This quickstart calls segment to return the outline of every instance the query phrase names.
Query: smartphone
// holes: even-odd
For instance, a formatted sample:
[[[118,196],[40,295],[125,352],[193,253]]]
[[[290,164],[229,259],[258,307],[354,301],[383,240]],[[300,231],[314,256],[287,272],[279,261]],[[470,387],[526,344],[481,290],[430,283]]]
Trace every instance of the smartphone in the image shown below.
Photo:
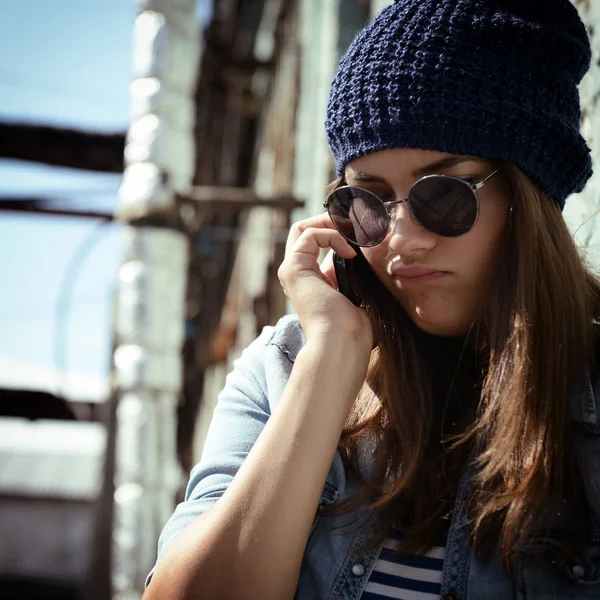
[[[350,278],[348,272],[348,260],[341,257],[334,252],[333,259],[334,269],[337,281],[338,290],[356,306],[361,306],[362,300],[352,287]]]

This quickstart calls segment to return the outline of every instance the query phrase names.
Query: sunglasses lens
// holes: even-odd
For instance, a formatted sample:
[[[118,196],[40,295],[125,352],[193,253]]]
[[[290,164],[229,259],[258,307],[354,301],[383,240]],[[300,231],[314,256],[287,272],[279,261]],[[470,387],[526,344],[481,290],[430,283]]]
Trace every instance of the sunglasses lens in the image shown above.
[[[327,204],[329,214],[336,229],[350,242],[362,247],[368,247],[380,243],[386,236],[389,224],[389,217],[386,209],[382,202],[376,195],[361,188],[350,186],[345,186],[334,191],[329,197]]]
[[[478,202],[475,194],[468,184],[458,179],[444,176],[434,175],[419,180],[411,190],[409,200],[411,210],[416,220],[426,229],[438,235],[446,237],[457,237],[469,231],[476,222],[478,213]],[[327,203],[328,211],[334,225],[346,239],[357,246],[368,247],[378,244],[386,237],[389,227],[389,213],[379,197],[361,187],[345,186],[332,192]]]
[[[456,237],[469,231],[476,222],[478,211],[478,205],[476,195],[468,185],[460,180],[442,176],[431,176],[418,181],[412,188],[409,199],[411,209],[414,216],[421,225],[432,232],[444,237]]]

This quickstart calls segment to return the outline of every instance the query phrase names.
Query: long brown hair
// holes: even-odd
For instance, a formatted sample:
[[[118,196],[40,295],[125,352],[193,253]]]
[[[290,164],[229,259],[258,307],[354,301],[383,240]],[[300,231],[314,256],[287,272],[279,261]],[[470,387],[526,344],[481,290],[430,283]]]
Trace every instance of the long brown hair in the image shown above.
[[[374,459],[370,473],[354,495],[327,512],[348,512],[366,504],[384,516],[374,545],[380,543],[392,526],[405,526],[408,532],[400,546],[400,551],[423,551],[435,543],[450,516],[458,482],[470,456],[474,456],[476,468],[468,511],[472,544],[482,552],[498,547],[508,567],[510,553],[523,549],[529,537],[541,526],[553,501],[564,499],[580,504],[577,515],[590,515],[580,492],[581,481],[570,448],[573,426],[569,418],[569,393],[583,370],[593,362],[595,336],[593,324],[600,316],[600,283],[586,266],[575,245],[558,206],[513,164],[500,164],[512,195],[512,213],[503,254],[499,260],[486,308],[469,338],[476,349],[479,382],[475,403],[466,405],[455,429],[446,430],[432,391],[432,377],[413,322],[361,258],[352,262],[354,284],[361,292],[378,344],[372,355],[366,379],[347,421],[338,447],[348,470],[358,471],[357,457],[368,448]],[[579,518],[573,531],[572,548],[586,536],[587,518]],[[330,190],[344,183],[338,179]]]

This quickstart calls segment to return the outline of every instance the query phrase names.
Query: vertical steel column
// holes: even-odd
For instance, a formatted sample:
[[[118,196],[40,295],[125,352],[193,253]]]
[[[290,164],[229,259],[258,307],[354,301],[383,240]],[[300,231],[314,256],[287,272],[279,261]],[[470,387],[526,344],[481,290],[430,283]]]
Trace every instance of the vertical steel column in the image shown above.
[[[176,409],[182,383],[181,345],[184,333],[185,285],[189,258],[187,237],[176,226],[175,193],[185,194],[190,190],[195,161],[193,136],[194,112],[193,98],[200,51],[199,31],[194,0],[137,0],[134,33],[134,80],[131,86],[132,122],[128,133],[125,152],[126,167],[119,195],[119,218],[126,222],[124,258],[120,268],[116,310],[113,380],[117,409],[112,579],[113,599],[132,600],[141,598],[145,578],[153,563],[159,530],[172,511],[179,478],[175,449]]]
[[[325,137],[324,122],[330,85],[336,70],[339,58],[338,53],[340,0],[300,0],[300,38],[301,54],[300,95],[298,105],[295,147],[295,177],[293,191],[295,196],[305,201],[304,208],[296,211],[292,219],[296,220],[321,212],[325,189],[331,178],[332,162]]]

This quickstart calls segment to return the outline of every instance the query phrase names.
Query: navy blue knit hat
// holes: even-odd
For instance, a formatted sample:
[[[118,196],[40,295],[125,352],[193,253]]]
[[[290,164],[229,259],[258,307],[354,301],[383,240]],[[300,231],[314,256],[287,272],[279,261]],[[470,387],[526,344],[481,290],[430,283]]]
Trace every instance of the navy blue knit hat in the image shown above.
[[[517,165],[563,208],[566,198],[572,193],[581,191],[592,173],[590,151],[579,131],[581,112],[578,85],[589,67],[591,56],[590,41],[576,9],[568,0],[398,0],[387,8],[357,36],[341,61],[332,85],[327,112],[326,133],[339,177],[352,159],[383,149],[408,147],[471,155],[493,160],[506,160]]]

